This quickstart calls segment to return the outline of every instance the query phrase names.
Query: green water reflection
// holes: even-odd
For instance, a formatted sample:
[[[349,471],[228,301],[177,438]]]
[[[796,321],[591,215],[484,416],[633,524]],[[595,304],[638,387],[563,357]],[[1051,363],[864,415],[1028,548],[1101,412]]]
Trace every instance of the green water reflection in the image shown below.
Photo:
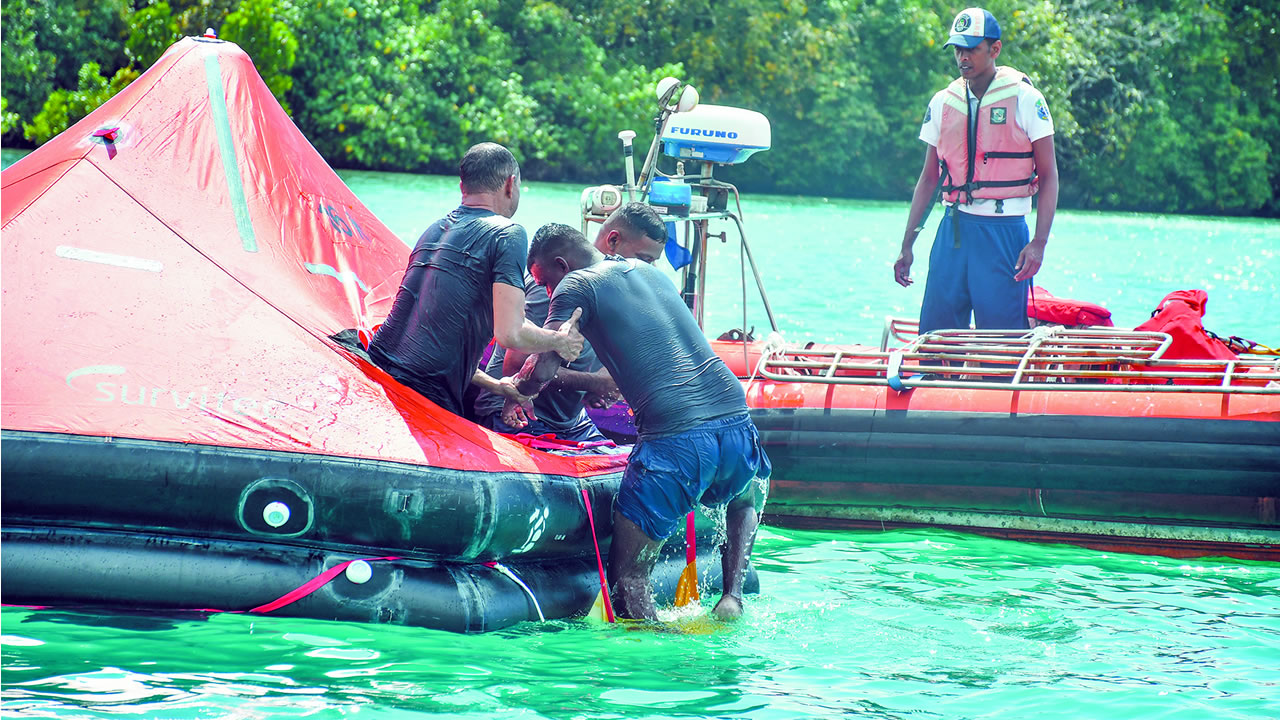
[[[932,531],[822,533],[765,529],[755,557],[765,593],[751,600],[747,619],[709,635],[656,634],[570,621],[532,624],[485,636],[460,636],[427,630],[230,615],[171,620],[4,609],[3,700],[6,714],[122,717],[346,717],[450,717],[590,718],[721,717],[782,718],[851,715],[879,718],[1053,717],[1058,718],[1262,718],[1280,714],[1280,565],[1220,560],[1183,561],[1095,552],[1064,546],[1026,544]]]

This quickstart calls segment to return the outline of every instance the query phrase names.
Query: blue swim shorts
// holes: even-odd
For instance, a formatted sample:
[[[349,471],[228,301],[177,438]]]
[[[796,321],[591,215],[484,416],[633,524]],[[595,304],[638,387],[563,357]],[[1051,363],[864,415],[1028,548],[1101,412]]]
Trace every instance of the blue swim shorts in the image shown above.
[[[683,518],[699,503],[710,506],[724,505],[742,495],[754,477],[768,478],[772,467],[760,443],[758,432],[747,413],[709,421],[687,431],[658,437],[641,437],[631,452],[617,500],[617,511],[639,526],[652,540],[661,541],[672,535]]]

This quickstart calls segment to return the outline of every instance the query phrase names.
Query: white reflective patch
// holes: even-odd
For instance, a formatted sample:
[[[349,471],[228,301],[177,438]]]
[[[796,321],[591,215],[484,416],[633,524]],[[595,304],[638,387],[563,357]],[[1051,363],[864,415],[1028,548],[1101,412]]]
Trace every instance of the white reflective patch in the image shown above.
[[[158,261],[135,257],[102,252],[67,246],[57,246],[54,254],[64,258],[158,273],[163,270],[163,264]]]

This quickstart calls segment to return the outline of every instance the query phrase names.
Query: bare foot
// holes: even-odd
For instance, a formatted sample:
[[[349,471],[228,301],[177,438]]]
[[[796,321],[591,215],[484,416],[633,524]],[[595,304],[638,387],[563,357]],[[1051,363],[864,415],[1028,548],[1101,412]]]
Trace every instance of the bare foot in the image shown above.
[[[713,609],[713,614],[724,620],[730,620],[735,619],[741,616],[743,611],[741,599],[728,595],[723,595]]]

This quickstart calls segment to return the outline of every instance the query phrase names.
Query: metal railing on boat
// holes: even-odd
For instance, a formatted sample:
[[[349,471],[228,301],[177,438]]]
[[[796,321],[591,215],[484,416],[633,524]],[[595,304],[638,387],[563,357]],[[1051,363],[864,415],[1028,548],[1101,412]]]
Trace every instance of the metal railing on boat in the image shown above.
[[[902,392],[917,387],[1067,391],[1280,394],[1280,357],[1243,355],[1228,360],[1172,359],[1163,357],[1172,340],[1166,333],[1103,329],[1072,329],[1046,325],[1029,330],[941,330],[910,338],[902,348],[886,349],[889,336],[904,339],[909,327],[897,327],[887,326],[881,348],[811,348],[785,347],[766,350],[757,374],[774,381],[858,385],[889,385]]]

